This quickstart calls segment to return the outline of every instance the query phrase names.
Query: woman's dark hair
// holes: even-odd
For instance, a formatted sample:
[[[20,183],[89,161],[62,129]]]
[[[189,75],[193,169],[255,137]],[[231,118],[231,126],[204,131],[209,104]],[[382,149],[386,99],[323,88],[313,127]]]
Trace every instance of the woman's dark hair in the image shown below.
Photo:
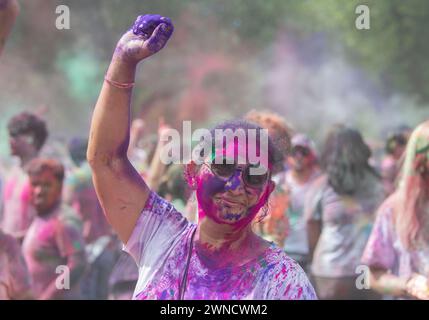
[[[38,151],[42,148],[47,138],[48,134],[45,121],[36,115],[28,112],[23,112],[11,118],[8,124],[8,130],[10,136],[15,136],[23,134],[30,135],[34,138],[34,145]]]
[[[230,129],[233,133],[234,132],[239,129],[244,129],[246,136],[246,142],[248,142],[248,136],[249,130],[255,130],[256,136],[256,140],[257,146],[260,146],[261,136],[262,130],[267,130],[254,123],[240,119],[236,120],[231,120],[225,121],[217,125],[210,131],[212,139],[212,147],[214,150],[215,144],[215,140],[216,130],[226,130]],[[271,137],[268,135],[268,161],[272,168],[277,168],[283,165],[284,155],[273,142]]]
[[[364,141],[359,131],[337,123],[330,131],[327,136],[321,158],[321,163],[328,176],[329,183],[338,194],[354,194],[359,188],[363,180],[368,173],[373,175],[379,179],[378,173],[370,166],[368,161],[371,156],[371,150]]]
[[[86,154],[88,146],[88,139],[86,138],[74,137],[69,142],[67,146],[70,156],[73,161],[76,165],[80,165],[82,163],[86,161]]]

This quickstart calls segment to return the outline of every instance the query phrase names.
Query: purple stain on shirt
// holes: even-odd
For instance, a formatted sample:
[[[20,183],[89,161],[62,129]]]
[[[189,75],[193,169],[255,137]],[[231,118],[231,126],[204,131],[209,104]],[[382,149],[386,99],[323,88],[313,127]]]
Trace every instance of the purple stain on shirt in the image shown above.
[[[162,49],[165,45],[172,34],[174,29],[171,19],[157,15],[141,15],[136,20],[132,29],[134,34],[141,36],[145,39],[148,39],[148,49],[154,53]]]

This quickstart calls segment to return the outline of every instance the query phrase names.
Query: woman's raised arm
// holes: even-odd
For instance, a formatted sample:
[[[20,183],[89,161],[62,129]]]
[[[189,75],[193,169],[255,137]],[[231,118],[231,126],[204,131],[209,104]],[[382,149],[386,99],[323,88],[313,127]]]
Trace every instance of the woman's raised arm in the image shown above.
[[[132,29],[125,33],[118,43],[103,84],[93,115],[91,124],[87,157],[93,172],[93,180],[98,197],[108,220],[123,242],[127,242],[133,230],[139,215],[144,206],[150,191],[145,182],[131,164],[127,157],[127,150],[129,145],[131,92],[134,81],[137,63],[162,49],[173,32],[173,26],[170,19],[157,15],[147,15],[138,17]]]

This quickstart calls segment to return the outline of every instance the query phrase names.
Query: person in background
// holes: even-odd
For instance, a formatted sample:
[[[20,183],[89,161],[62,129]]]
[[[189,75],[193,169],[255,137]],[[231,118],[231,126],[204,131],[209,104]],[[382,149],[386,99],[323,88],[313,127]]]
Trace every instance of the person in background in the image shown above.
[[[33,281],[34,296],[38,299],[80,299],[80,283],[86,267],[85,244],[82,233],[82,222],[72,208],[62,202],[62,187],[64,175],[64,169],[62,164],[56,160],[39,158],[31,161],[28,165],[27,170],[30,180],[30,200],[37,213],[26,235],[22,246],[23,254]],[[64,266],[64,269],[58,270],[58,266]]]
[[[0,300],[19,299],[32,299],[31,279],[21,251],[20,243],[13,237],[4,233],[2,229],[2,218],[4,214],[3,201],[3,192],[5,175],[3,166],[0,166]],[[2,53],[4,46],[16,19],[19,13],[19,3],[15,0],[0,0],[0,57]],[[21,239],[22,234],[18,233],[16,236]]]
[[[382,294],[397,298],[429,300],[429,152],[429,120],[417,126],[412,133],[405,150],[405,157],[400,176],[399,184],[394,193],[385,200],[378,210],[374,227],[371,234],[362,257],[362,263],[370,268],[370,286]]]
[[[268,134],[280,152],[280,158],[278,164],[273,170],[273,181],[277,184],[270,199],[270,204],[267,210],[261,210],[252,227],[256,233],[268,241],[272,241],[280,247],[284,247],[284,242],[288,234],[289,228],[289,223],[287,215],[285,213],[289,203],[288,195],[288,191],[281,182],[285,169],[284,165],[287,155],[290,150],[290,141],[292,134],[292,129],[286,122],[284,118],[277,114],[269,111],[259,111],[253,110],[246,114],[245,119],[258,125],[268,130]]]
[[[20,9],[17,0],[0,0],[0,57],[2,53],[4,46],[17,17]],[[0,229],[1,227],[3,201],[2,194],[3,196],[4,179],[5,179],[4,175],[6,171],[4,167],[4,164],[0,162]]]
[[[139,277],[139,270],[133,258],[127,252],[123,251],[119,253],[119,257],[114,266],[109,278],[109,300],[131,300]],[[122,247],[119,242],[117,248],[120,251]]]
[[[22,112],[11,119],[8,124],[9,142],[12,155],[17,157],[20,163],[10,168],[4,173],[3,202],[2,214],[0,216],[2,217],[0,225],[5,233],[9,234],[21,241],[26,233],[32,221],[36,214],[34,208],[29,204],[30,192],[30,187],[26,170],[28,163],[33,159],[37,157],[48,136],[48,132],[46,126],[45,121],[34,114],[27,112]]]
[[[72,207],[78,214],[83,222],[83,233],[85,241],[88,245],[103,236],[109,235],[113,232],[110,227],[106,222],[92,182],[92,173],[89,165],[86,159],[86,153],[88,142],[86,138],[72,138],[68,145],[70,156],[75,166],[70,171],[66,173],[64,184],[63,198],[65,203]]]
[[[263,128],[268,130],[268,134],[271,139],[276,147],[279,151],[282,159],[286,159],[291,147],[291,138],[293,135],[293,130],[283,117],[273,112],[269,111],[260,111],[252,110],[246,114],[244,118],[246,120],[255,123]],[[273,175],[275,176],[279,173],[284,171],[284,163],[279,162],[277,167],[273,168]]]
[[[0,227],[0,300],[11,300],[32,299],[32,294],[31,279],[24,259],[22,254],[20,245],[16,239],[4,233]]]
[[[287,162],[289,170],[284,172],[279,182],[284,184],[284,189],[288,191],[288,200],[287,214],[289,222],[289,232],[283,247],[287,254],[299,263],[304,270],[307,270],[308,258],[309,251],[308,246],[306,223],[304,216],[304,201],[310,187],[317,177],[321,174],[317,158],[317,154],[314,143],[305,134],[297,134],[292,137],[291,144],[292,146],[291,151],[287,158]]]
[[[395,189],[395,184],[400,167],[401,159],[405,149],[410,132],[410,128],[403,126],[397,129],[387,137],[385,149],[386,154],[381,163],[381,172],[386,196],[389,196]]]
[[[311,272],[319,299],[374,299],[378,297],[373,291],[365,290],[359,290],[356,286],[356,269],[360,264],[360,259],[370,234],[376,209],[384,198],[383,188],[379,174],[367,163],[372,153],[358,131],[342,125],[336,125],[328,134],[321,157],[321,163],[325,173],[317,178],[308,191],[304,206],[304,215],[307,222],[307,229],[309,248],[309,255],[311,259]]]
[[[144,176],[149,186],[154,190],[158,191],[163,177],[166,172],[168,167],[172,163],[166,163],[162,158],[163,154],[163,149],[169,141],[169,136],[171,128],[170,126],[166,124],[163,118],[159,119],[158,132],[158,138],[154,153],[150,164],[149,168]],[[181,148],[178,145],[173,147]]]
[[[158,188],[158,192],[160,196],[171,202],[178,211],[183,212],[185,211],[187,202],[189,197],[189,192],[190,192],[183,174],[183,165],[171,164],[167,169],[165,173],[160,180],[160,184]]]
[[[88,143],[86,138],[76,138],[71,139],[68,145],[68,150],[75,166],[66,175],[64,186],[64,202],[73,208],[83,222],[83,234],[86,245],[85,247],[87,256],[88,266],[85,276],[82,281],[82,298],[87,299],[91,299],[104,300],[108,298],[108,280],[113,267],[119,253],[114,243],[117,239],[113,234],[112,230],[106,221],[95,191],[92,180],[92,173],[89,165],[86,160],[86,152]]]

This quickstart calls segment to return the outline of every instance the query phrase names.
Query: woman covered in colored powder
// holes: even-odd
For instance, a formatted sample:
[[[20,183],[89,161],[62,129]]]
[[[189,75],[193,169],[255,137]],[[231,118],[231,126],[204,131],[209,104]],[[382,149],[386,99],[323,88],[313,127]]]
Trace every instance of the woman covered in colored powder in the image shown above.
[[[276,163],[276,150],[268,139],[268,152],[261,152],[261,163],[267,163],[267,169],[255,173],[242,149],[257,148],[244,141],[245,148],[236,141],[218,148],[204,158],[204,163],[190,162],[186,168],[187,183],[195,190],[198,203],[198,225],[191,224],[170,204],[148,188],[145,182],[132,166],[126,156],[129,132],[131,91],[138,62],[162,49],[173,32],[173,26],[170,19],[156,15],[139,16],[132,30],[125,33],[119,42],[108,70],[92,120],[88,156],[94,175],[95,186],[107,218],[125,244],[125,250],[131,254],[139,266],[139,278],[133,299],[315,299],[315,293],[303,270],[280,249],[256,236],[251,230],[251,221],[266,203],[275,186],[270,177],[270,170]],[[233,121],[218,125],[218,129],[244,130],[253,129],[258,133],[256,141],[260,141],[262,128],[244,121]],[[227,163],[232,157],[233,163]]]
[[[322,154],[321,161],[325,174],[316,179],[308,191],[304,206],[304,215],[307,221],[307,230],[312,272],[317,293],[320,299],[360,299],[377,298],[374,292],[367,290],[359,290],[356,286],[356,269],[360,264],[360,260],[371,231],[375,211],[383,200],[384,194],[381,179],[368,162],[371,152],[369,148],[358,131],[338,124],[328,134]]]
[[[410,138],[405,151],[405,159],[402,169],[398,188],[380,207],[378,211],[375,224],[363,255],[362,262],[370,267],[371,273],[370,283],[371,287],[383,294],[401,298],[429,299],[429,160],[429,120],[415,128]]]

